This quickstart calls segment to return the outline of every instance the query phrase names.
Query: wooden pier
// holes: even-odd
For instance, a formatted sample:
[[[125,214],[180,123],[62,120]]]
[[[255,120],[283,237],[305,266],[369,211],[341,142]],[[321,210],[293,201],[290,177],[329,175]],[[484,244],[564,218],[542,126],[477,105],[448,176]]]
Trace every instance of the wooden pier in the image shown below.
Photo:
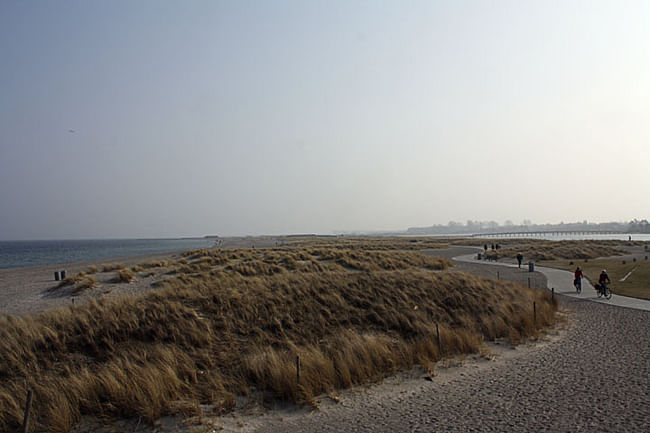
[[[625,235],[629,233],[622,231],[590,230],[549,230],[547,231],[541,230],[535,231],[516,231],[496,232],[472,234],[471,237],[480,238],[521,238],[541,236],[559,236],[568,235],[572,236],[591,235]]]

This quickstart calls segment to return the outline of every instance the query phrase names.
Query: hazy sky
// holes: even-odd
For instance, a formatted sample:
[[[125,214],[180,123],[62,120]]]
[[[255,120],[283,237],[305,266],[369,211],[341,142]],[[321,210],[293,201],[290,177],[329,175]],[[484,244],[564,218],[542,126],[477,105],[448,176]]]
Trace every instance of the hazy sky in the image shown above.
[[[0,239],[27,239],[312,233],[329,233],[346,230],[391,230],[471,219],[521,222],[620,221],[650,216],[650,1],[637,1],[182,1],[28,1],[0,0]]]

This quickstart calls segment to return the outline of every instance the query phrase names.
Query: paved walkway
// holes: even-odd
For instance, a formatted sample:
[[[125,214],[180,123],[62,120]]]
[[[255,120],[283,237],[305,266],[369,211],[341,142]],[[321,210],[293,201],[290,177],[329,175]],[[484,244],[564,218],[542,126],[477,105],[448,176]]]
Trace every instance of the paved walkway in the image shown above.
[[[554,287],[555,293],[585,300],[623,307],[636,309],[650,311],[650,300],[646,300],[634,298],[613,294],[611,299],[598,298],[594,288],[587,279],[583,279],[583,285],[582,292],[578,295],[573,284],[573,272],[539,266],[535,266],[535,270],[541,272],[547,277],[549,290]],[[476,254],[467,254],[459,256],[453,258],[453,260],[470,263],[482,264],[488,266],[518,267],[516,264],[493,262],[478,260]]]
[[[555,288],[561,306],[570,313],[567,321],[559,326],[565,328],[559,335],[540,345],[503,352],[495,360],[482,363],[469,363],[449,379],[442,373],[431,381],[415,378],[394,388],[384,385],[354,388],[341,393],[335,404],[323,398],[318,411],[303,413],[275,413],[251,423],[251,430],[262,433],[366,432],[371,433],[414,432],[572,432],[647,432],[650,421],[650,312],[646,311],[650,302],[616,296],[607,302],[596,298],[594,289],[586,283],[581,295],[575,293],[570,272],[536,267],[536,275],[541,279],[543,273],[550,287]],[[510,268],[500,274],[513,275],[512,264],[478,262],[473,254],[455,258],[460,262],[470,262],[473,268],[493,266],[495,275],[500,266]],[[460,249],[455,253],[449,250],[448,257],[469,252]],[[633,308],[611,308],[609,304]],[[521,269],[521,275],[528,275],[527,270]]]
[[[629,308],[613,308],[604,302],[588,302],[571,292],[571,274],[549,272],[549,279],[559,292],[566,291],[568,296],[558,296],[559,304],[570,313],[561,333],[540,345],[503,352],[495,360],[478,363],[469,362],[455,374],[447,378],[443,371],[431,381],[417,377],[392,387],[388,384],[355,388],[341,393],[335,403],[322,398],[318,411],[294,413],[273,413],[251,422],[250,429],[260,433],[330,433],[347,432],[370,433],[415,432],[487,432],[617,433],[647,432],[650,419],[650,312]]]

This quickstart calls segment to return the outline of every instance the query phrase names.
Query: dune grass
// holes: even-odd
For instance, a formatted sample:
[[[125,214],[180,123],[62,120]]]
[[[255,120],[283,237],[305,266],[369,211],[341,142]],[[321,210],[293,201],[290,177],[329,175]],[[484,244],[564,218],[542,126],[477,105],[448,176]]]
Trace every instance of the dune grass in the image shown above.
[[[386,248],[327,248],[321,245],[268,250],[195,250],[161,270],[156,290],[145,295],[96,301],[26,317],[0,316],[0,431],[18,430],[28,388],[34,391],[32,431],[68,432],[83,414],[114,417],[139,417],[151,423],[164,414],[198,415],[201,404],[210,404],[223,413],[232,409],[236,396],[260,393],[267,399],[312,404],[314,395],[357,384],[372,382],[417,364],[430,368],[442,356],[480,351],[482,341],[502,338],[516,343],[537,335],[541,328],[554,324],[556,307],[547,292],[535,291],[510,282],[492,280],[449,270],[449,261],[412,251]],[[299,385],[296,378],[295,360],[299,355],[302,367]],[[440,329],[441,348],[437,347],[436,323]],[[533,302],[537,302],[537,321],[533,321]]]
[[[135,274],[134,273],[131,269],[127,268],[122,268],[117,271],[115,279],[115,282],[120,283],[129,283],[135,278]]]
[[[412,250],[435,249],[446,248],[450,240],[428,237],[352,237],[345,236],[340,238],[326,237],[312,237],[296,238],[286,243],[289,247],[311,248],[323,248],[353,250]]]
[[[144,269],[157,268],[163,268],[169,266],[171,263],[171,261],[165,260],[161,260],[159,261],[154,261],[142,263],[138,265]]]
[[[97,283],[93,275],[88,274],[83,271],[64,279],[56,286],[52,290],[57,291],[61,289],[70,289],[70,294],[78,294],[86,290],[94,287]]]
[[[109,272],[119,270],[124,268],[124,265],[119,263],[114,263],[110,264],[102,264],[102,272]]]
[[[487,244],[489,248],[487,252],[488,257],[496,255],[500,258],[515,258],[518,253],[522,254],[526,260],[540,261],[545,260],[574,259],[593,259],[598,257],[613,256],[625,254],[624,246],[643,245],[642,242],[633,243],[614,240],[600,240],[596,241],[586,240],[566,240],[556,241],[529,239],[464,239],[453,242],[460,245],[471,245],[482,246]],[[492,250],[491,246],[497,244],[501,247],[497,250]]]

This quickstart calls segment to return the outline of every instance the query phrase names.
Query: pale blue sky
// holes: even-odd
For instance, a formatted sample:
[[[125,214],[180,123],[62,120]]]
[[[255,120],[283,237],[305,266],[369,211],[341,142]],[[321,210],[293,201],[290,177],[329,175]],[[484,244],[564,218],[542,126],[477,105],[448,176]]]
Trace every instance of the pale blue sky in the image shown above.
[[[650,218],[650,1],[185,1],[0,1],[0,239],[28,239],[304,233],[329,233],[344,230],[396,230],[456,220],[606,221]]]

